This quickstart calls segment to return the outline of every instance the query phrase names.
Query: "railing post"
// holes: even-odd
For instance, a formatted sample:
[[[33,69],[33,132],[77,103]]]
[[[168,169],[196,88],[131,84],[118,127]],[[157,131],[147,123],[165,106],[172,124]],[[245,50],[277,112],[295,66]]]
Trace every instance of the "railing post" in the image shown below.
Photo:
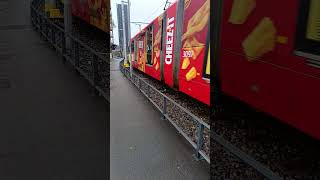
[[[34,12],[32,7],[32,3],[30,6],[31,18],[31,23],[33,27],[34,25]]]
[[[47,41],[46,32],[46,19],[44,18],[42,18],[42,30],[43,36],[45,41]]]
[[[130,80],[131,78],[131,76],[129,76],[129,73],[126,69],[127,75],[127,76]]]
[[[165,114],[166,116],[167,113],[167,99],[164,95],[163,97],[163,109],[162,116],[162,120],[166,120]]]
[[[140,82],[138,81],[140,80],[139,77],[135,77],[137,78],[136,86],[138,87]]]
[[[39,31],[41,36],[43,36],[42,31],[43,27],[42,26],[42,19],[40,15],[38,15],[39,17]]]
[[[71,0],[64,0],[64,14],[63,12],[64,18],[63,17],[64,21],[64,29],[67,35],[66,37],[65,35],[66,41],[64,42],[68,43],[66,45],[68,49],[69,49],[71,45],[70,40],[71,42],[69,34],[72,33],[72,5]]]
[[[52,42],[54,49],[55,47],[56,42],[55,33],[55,28],[56,27],[52,26],[51,33]]]
[[[38,27],[39,23],[39,15],[38,14],[34,15],[36,16],[35,19],[36,17],[35,22],[36,31],[39,32],[39,25]]]
[[[41,15],[37,14],[37,27],[38,25],[37,29],[39,33],[40,31],[40,36],[41,34],[41,27],[40,16]]]
[[[141,79],[139,77],[139,89],[141,90],[142,85],[141,84]]]
[[[93,55],[92,60],[92,76],[93,86],[92,88],[94,95],[100,95],[96,88],[97,85],[98,87],[97,83],[98,85],[98,57],[95,55]]]
[[[38,14],[38,18],[39,30],[39,31],[42,36],[41,32],[42,34],[42,18],[40,14]]]
[[[137,78],[137,82],[136,80],[135,84],[138,88],[139,81],[139,78]]]
[[[127,76],[130,81],[132,81],[132,77],[131,76]]]
[[[41,17],[41,31],[44,38],[45,40],[45,26],[44,23],[45,25],[45,21],[44,17]]]
[[[203,134],[204,129],[204,125],[198,122],[197,125],[196,140],[197,142],[196,155],[195,155],[197,160],[202,160],[203,158],[199,152],[201,150],[204,143]]]
[[[35,20],[36,22],[36,13],[34,9],[32,8],[31,7],[33,14],[33,25],[35,26],[36,25]]]
[[[92,62],[93,79],[94,86],[96,86],[98,79],[97,81],[98,73],[98,67],[97,56],[95,55],[93,55]]]
[[[47,41],[48,40],[47,37],[47,23],[46,25],[47,21],[46,18],[43,18],[43,31],[44,37],[45,39],[43,40]]]
[[[65,32],[61,32],[62,36],[61,42],[62,44],[61,43],[62,51],[62,59],[63,63],[65,63],[66,59],[65,60],[66,50],[65,36]]]
[[[52,45],[52,28],[53,28],[51,23],[49,21],[47,24],[47,34],[48,40]]]
[[[147,85],[147,93],[146,93],[148,98],[150,98],[150,87],[151,86]]]
[[[49,23],[48,22],[49,20],[45,18],[44,17],[45,23],[44,24],[45,32],[44,30],[45,36],[45,40],[48,41],[49,41],[49,35],[48,37],[49,31],[49,27],[48,29]]]
[[[80,58],[79,49],[79,45],[76,41],[75,43],[75,49],[74,47],[75,51],[75,59],[74,60],[76,69],[77,68],[79,68],[80,64]]]

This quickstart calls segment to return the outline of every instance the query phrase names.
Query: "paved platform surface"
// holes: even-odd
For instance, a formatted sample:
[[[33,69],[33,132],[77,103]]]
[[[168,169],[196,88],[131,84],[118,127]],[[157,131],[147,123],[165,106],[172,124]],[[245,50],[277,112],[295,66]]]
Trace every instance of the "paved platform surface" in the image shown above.
[[[51,49],[41,40],[39,35],[30,27],[29,8],[29,0],[0,0],[0,7],[0,135],[0,180],[7,180],[93,180],[106,180],[106,158],[109,153],[105,149],[106,135],[105,126],[109,116],[107,112],[109,108],[101,98],[92,96],[87,82],[79,77],[71,68],[63,64],[55,52]]]
[[[110,107],[111,111],[110,126],[110,171],[112,180],[209,180],[209,167],[207,163],[203,161],[202,162],[196,161],[192,155],[194,152],[191,146],[177,132],[170,123],[166,121],[162,121],[159,112],[146,99],[138,89],[123,76],[118,67],[119,59],[115,59],[111,61],[111,80]]]

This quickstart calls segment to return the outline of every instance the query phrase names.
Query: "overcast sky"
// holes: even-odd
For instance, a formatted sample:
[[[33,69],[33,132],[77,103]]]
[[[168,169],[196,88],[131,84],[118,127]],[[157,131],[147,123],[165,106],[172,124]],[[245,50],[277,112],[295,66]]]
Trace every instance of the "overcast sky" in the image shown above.
[[[131,6],[130,10],[131,18],[131,22],[145,22],[149,23],[155,18],[163,12],[163,10],[166,0],[130,0]],[[117,13],[116,4],[121,4],[121,1],[124,1],[122,0],[111,0],[111,8],[112,18],[116,26],[117,27],[113,30],[114,32],[114,40],[116,44],[119,44],[118,34],[118,30],[117,28],[118,24],[117,17]],[[139,26],[131,23],[131,37],[133,37],[139,30]],[[170,0],[169,2],[174,2],[174,0]],[[142,25],[142,28],[146,26]]]

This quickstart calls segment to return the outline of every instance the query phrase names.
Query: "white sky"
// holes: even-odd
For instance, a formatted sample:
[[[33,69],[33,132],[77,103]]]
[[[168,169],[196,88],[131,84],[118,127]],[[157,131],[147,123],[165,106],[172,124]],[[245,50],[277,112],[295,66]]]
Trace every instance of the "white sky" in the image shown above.
[[[131,7],[130,8],[131,22],[144,22],[149,23],[163,12],[163,10],[166,0],[130,0]],[[116,4],[121,4],[121,1],[128,1],[126,0],[111,0],[111,8],[112,18],[116,26],[113,31],[114,35],[114,40],[115,44],[119,44],[118,41],[119,41],[118,36],[118,31],[117,27],[118,25]],[[131,23],[131,37],[133,37],[139,30],[139,26]],[[142,30],[145,26],[146,25],[142,25]],[[172,0],[168,1],[171,2],[175,2]]]

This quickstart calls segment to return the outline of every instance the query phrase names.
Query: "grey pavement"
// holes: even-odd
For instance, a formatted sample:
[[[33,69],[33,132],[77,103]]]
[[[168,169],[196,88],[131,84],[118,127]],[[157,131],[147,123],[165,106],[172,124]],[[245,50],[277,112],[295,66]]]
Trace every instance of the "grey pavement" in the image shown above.
[[[140,91],[123,76],[118,67],[119,59],[115,59],[111,61],[110,110],[111,115],[110,120],[110,172],[112,180],[209,180],[209,165],[204,161],[198,161],[192,156],[194,152],[191,146],[186,141],[173,127],[168,121],[162,121],[160,114],[146,99]]]
[[[25,180],[29,179],[36,180],[85,180],[106,179],[106,159],[109,155],[106,146],[107,139],[106,130],[109,116],[108,112],[109,108],[101,98],[91,95],[88,83],[83,79],[76,75],[72,68],[62,63],[60,57],[51,49],[46,44],[30,26],[29,7],[30,0],[0,0],[0,7],[0,135],[0,180]]]

